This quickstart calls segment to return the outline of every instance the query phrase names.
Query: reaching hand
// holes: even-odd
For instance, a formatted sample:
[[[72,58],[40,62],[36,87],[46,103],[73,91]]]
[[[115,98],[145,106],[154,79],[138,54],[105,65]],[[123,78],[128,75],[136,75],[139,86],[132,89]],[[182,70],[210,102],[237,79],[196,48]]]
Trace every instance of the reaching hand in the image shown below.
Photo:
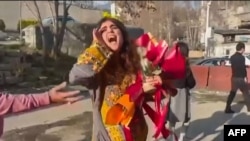
[[[81,96],[77,96],[77,93],[78,95],[80,91],[66,91],[62,90],[66,87],[66,84],[68,83],[64,82],[56,86],[49,90],[49,94],[51,102],[56,103],[72,103],[77,101],[81,99],[83,97]]]

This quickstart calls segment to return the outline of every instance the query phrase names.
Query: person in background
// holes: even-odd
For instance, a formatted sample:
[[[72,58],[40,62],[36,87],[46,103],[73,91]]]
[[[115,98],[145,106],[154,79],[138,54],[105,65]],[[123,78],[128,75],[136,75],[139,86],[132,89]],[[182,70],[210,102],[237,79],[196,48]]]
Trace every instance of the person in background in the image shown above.
[[[186,77],[182,79],[176,80],[174,81],[174,85],[177,89],[178,90],[178,94],[174,97],[171,97],[170,102],[170,108],[168,116],[169,126],[171,131],[175,132],[175,126],[177,122],[182,122],[182,125],[180,134],[178,139],[179,141],[183,141],[187,128],[188,127],[184,124],[188,122],[189,122],[191,115],[190,108],[191,104],[190,97],[190,92],[189,90],[193,88],[196,84],[193,74],[191,70],[188,57],[189,51],[188,45],[186,43],[178,41],[177,44],[180,48],[180,50],[183,56],[185,56],[186,60],[187,67],[186,68]]]
[[[231,105],[235,97],[236,93],[239,88],[242,93],[245,101],[245,103],[249,112],[250,110],[250,98],[248,90],[247,79],[247,74],[245,62],[245,57],[242,55],[245,51],[245,45],[243,42],[239,42],[236,46],[236,53],[233,55],[232,55],[230,59],[232,72],[231,85],[231,90],[227,99],[226,107],[225,109],[225,113],[233,113],[235,112],[231,109]]]
[[[220,60],[219,64],[220,62],[220,66],[225,66],[226,65],[226,61],[224,60]]]
[[[4,115],[11,113],[15,113],[30,110],[36,108],[42,107],[53,103],[71,103],[76,101],[80,99],[81,97],[82,96],[77,96],[79,93],[79,91],[66,91],[62,90],[66,87],[66,82],[61,83],[61,84],[54,87],[47,92],[42,93],[30,94],[24,95],[26,94],[14,94],[16,95],[5,93],[0,93],[0,137],[3,133],[4,122],[3,119]]]

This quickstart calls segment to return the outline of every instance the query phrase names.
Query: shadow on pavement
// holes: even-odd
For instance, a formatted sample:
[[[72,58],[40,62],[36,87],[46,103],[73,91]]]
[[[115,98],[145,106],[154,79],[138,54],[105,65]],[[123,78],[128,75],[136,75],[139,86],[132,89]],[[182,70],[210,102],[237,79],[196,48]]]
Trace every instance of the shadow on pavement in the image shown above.
[[[249,124],[250,122],[250,116],[245,113],[240,113],[240,114],[231,119],[228,123],[228,125],[243,124]],[[223,130],[221,130],[220,134],[217,136],[216,137],[213,141],[223,141],[224,139]]]
[[[5,133],[3,137],[4,141],[70,141],[68,140],[77,141],[91,141],[92,123],[93,123],[92,118],[92,112],[84,112],[83,114],[69,118],[69,119],[49,124],[35,125],[37,126],[28,127],[26,128],[13,130]]]
[[[244,113],[240,114],[239,115],[234,117],[234,114],[225,114],[224,111],[218,111],[214,113],[213,114],[211,117],[202,119],[194,120],[196,121],[191,121],[187,130],[186,136],[186,140],[205,141],[204,138],[210,135],[219,134],[215,139],[211,141],[223,141],[223,125],[229,122],[229,124],[231,124],[233,120],[235,125],[240,123],[245,124],[250,122],[249,116],[247,119],[246,117],[247,115],[244,116]],[[244,105],[240,103],[238,103],[234,105],[231,108],[238,112],[239,110],[240,112]],[[180,131],[180,128],[178,128],[176,132],[177,133],[181,132]]]

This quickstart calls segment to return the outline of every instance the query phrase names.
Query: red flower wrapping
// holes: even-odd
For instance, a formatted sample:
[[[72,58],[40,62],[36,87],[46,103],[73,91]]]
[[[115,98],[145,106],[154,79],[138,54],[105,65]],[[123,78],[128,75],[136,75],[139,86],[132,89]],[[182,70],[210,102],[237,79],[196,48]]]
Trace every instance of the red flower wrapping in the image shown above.
[[[147,59],[153,63],[153,65],[157,66],[160,62],[168,48],[168,45],[166,41],[163,40],[159,42],[156,46],[154,44],[150,44],[152,45],[148,47],[148,51],[146,55]]]
[[[175,79],[180,79],[185,77],[186,69],[186,64],[185,57],[181,54],[180,49],[176,44],[171,48],[169,50],[164,56],[161,66],[162,69],[168,77],[168,78]]]
[[[141,47],[143,47],[147,49],[147,51],[146,55],[147,59],[153,63],[154,66],[159,65],[162,69],[168,76],[169,78],[173,79],[177,79],[184,78],[185,76],[185,66],[186,68],[185,62],[185,58],[181,53],[179,48],[176,43],[172,48],[169,48],[167,42],[164,40],[163,40],[158,43],[154,43],[156,42],[152,41],[149,33],[145,34],[144,34],[137,39],[135,41],[136,46]]]
[[[171,48],[169,48],[167,42],[163,40],[158,43],[152,40],[152,38],[151,34],[143,34],[142,36],[135,40],[135,44],[139,47],[143,47],[147,49],[147,51],[146,56],[148,60],[152,62],[152,64],[156,66],[160,66],[165,75],[169,78],[176,79],[182,78],[185,77],[185,59],[182,55],[179,48],[176,44]],[[155,130],[154,138],[157,138],[162,132],[163,137],[166,138],[168,137],[171,131],[170,131],[164,126],[165,124],[166,117],[169,109],[168,104],[164,105],[162,109],[160,105],[162,96],[164,92],[176,93],[176,89],[173,88],[169,86],[168,90],[163,90],[162,86],[158,85],[156,87],[157,89],[154,95],[155,97],[155,109],[157,110],[153,110],[148,104],[144,102],[143,104],[143,108],[144,108],[148,115],[154,123],[156,127],[156,132]]]

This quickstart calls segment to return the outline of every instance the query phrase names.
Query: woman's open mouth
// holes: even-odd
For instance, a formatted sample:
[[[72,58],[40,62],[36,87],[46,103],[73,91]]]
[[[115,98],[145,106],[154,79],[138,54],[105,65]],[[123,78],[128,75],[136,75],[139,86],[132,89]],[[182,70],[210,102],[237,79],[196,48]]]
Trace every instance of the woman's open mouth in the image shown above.
[[[117,40],[116,36],[109,36],[108,39],[109,43],[116,43],[117,41]]]

